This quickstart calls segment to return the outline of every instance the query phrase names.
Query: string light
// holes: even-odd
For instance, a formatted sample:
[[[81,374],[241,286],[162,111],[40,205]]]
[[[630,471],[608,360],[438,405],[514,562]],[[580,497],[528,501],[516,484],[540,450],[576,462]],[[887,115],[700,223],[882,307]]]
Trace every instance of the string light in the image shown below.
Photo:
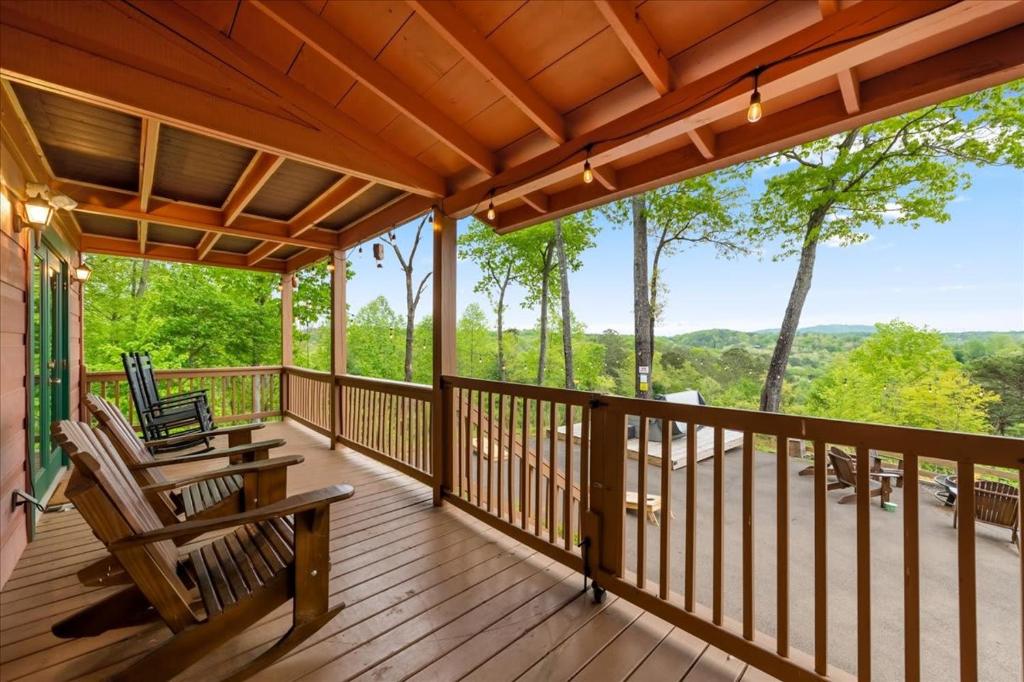
[[[328,262],[326,267],[328,272],[332,273],[336,271],[336,267],[333,262]]]
[[[584,164],[582,177],[585,184],[589,184],[593,182],[594,176],[589,160],[590,151],[590,147],[588,145],[587,150],[587,157]]]
[[[747,113],[747,118],[748,122],[753,123],[757,122],[762,118],[763,112],[761,101],[761,96],[758,89],[758,78],[760,73],[760,69],[756,69],[753,73],[753,78],[754,88],[750,100]]]
[[[490,195],[489,203],[486,215],[488,219],[492,221],[496,219],[496,211],[494,206],[493,195],[493,190]]]

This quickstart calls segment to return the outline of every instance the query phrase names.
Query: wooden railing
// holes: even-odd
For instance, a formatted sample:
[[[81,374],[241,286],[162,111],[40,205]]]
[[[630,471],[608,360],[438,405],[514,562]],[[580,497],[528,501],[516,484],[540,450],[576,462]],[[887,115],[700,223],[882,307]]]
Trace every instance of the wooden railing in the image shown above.
[[[222,423],[277,417],[282,413],[279,398],[282,367],[277,366],[179,369],[173,370],[159,370],[155,372],[160,394],[166,396],[185,391],[206,390],[215,422]],[[90,391],[98,394],[115,404],[138,426],[138,420],[125,376],[123,371],[85,372],[83,396]]]
[[[289,366],[284,366],[281,393],[281,407],[283,414],[328,437],[332,437],[332,410],[334,409],[332,377],[330,373]]]
[[[896,454],[904,463],[902,535],[904,669],[907,680],[921,680],[921,615],[918,463],[925,457],[950,462],[963,482],[989,467],[1019,472],[1024,464],[1024,441],[1012,439],[668,403],[444,376],[443,400],[453,419],[443,460],[447,469],[445,499],[512,536],[577,570],[586,570],[601,586],[780,679],[819,680],[850,676],[832,665],[829,647],[829,512],[827,448],[840,445],[855,457],[858,489],[870,489],[874,451]],[[974,488],[963,485],[958,503],[959,525],[955,535],[959,585],[954,598],[958,614],[960,679],[976,680],[978,671]],[[848,637],[854,647],[857,677],[872,677],[872,576],[870,508],[879,498],[858,494],[855,507],[856,628]],[[766,531],[774,554],[774,622],[767,633],[757,628],[755,596],[755,546]],[[740,508],[741,550],[728,556],[740,574],[742,593],[735,621],[726,614],[726,498]],[[802,466],[789,455],[791,441],[806,441],[814,452],[812,510],[790,510],[790,490],[792,474]],[[813,516],[813,525],[800,544],[813,564],[811,584],[790,585],[791,512]],[[792,645],[794,591],[813,595],[811,613],[797,625],[814,624],[803,654]],[[762,530],[754,523],[755,458],[774,472],[758,482],[758,494],[773,498],[774,527]],[[726,452],[739,470],[738,487],[726,489]],[[698,600],[697,576],[710,583],[709,598]],[[710,500],[710,518],[698,516],[698,500]],[[653,431],[676,432],[676,438],[653,439]],[[771,453],[755,452],[755,444],[772,443]],[[681,557],[682,570],[672,570]]]

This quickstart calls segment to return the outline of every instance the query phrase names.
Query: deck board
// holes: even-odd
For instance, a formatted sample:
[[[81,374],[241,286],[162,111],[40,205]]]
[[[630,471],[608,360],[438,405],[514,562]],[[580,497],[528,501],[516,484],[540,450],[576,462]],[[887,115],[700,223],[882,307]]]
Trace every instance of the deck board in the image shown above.
[[[745,674],[746,666],[611,594],[598,606],[582,593],[583,577],[448,505],[434,508],[429,488],[379,463],[348,450],[330,451],[325,438],[291,422],[269,424],[260,437],[286,439],[289,443],[274,454],[303,454],[307,461],[289,471],[289,493],[311,490],[328,481],[353,483],[358,493],[332,509],[330,590],[332,603],[344,601],[346,606],[335,619],[285,658],[252,679],[477,680],[532,679],[664,679],[688,674],[704,680],[734,680]],[[97,637],[68,640],[56,639],[48,629],[58,620],[120,588],[80,586],[75,572],[106,553],[76,511],[46,513],[39,522],[37,540],[28,547],[0,596],[0,677],[6,680],[102,679],[121,669],[168,636],[168,630],[160,623],[111,631]],[[220,679],[273,643],[290,625],[290,609],[285,605],[181,675],[182,679]],[[167,473],[171,478],[188,470],[181,467]],[[703,661],[705,651],[719,654]]]

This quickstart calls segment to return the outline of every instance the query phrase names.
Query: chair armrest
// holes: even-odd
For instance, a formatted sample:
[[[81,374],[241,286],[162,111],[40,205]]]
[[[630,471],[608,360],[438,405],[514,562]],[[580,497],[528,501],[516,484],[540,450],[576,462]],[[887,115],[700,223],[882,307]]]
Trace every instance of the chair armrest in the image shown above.
[[[292,496],[277,502],[245,512],[211,519],[192,520],[139,534],[109,543],[108,550],[115,551],[129,549],[152,543],[184,536],[194,537],[211,532],[286,516],[325,507],[335,502],[350,498],[354,493],[354,488],[346,484],[339,484]]]
[[[254,462],[244,463],[198,473],[187,477],[139,487],[144,493],[152,493],[173,490],[206,480],[239,474],[256,473],[261,471],[280,468],[302,463],[305,459],[300,455],[290,455]]]
[[[160,439],[149,440],[145,441],[146,447],[160,447],[172,445],[202,438],[210,438],[221,435],[227,435],[238,432],[251,431],[264,428],[266,424],[260,423],[250,423],[241,425],[219,428],[207,431],[192,432]]]
[[[162,457],[153,461],[128,465],[131,470],[145,469],[155,467],[160,467],[241,455],[253,452],[264,451],[283,446],[287,442],[282,439],[272,439],[206,452],[184,455],[176,457]]]

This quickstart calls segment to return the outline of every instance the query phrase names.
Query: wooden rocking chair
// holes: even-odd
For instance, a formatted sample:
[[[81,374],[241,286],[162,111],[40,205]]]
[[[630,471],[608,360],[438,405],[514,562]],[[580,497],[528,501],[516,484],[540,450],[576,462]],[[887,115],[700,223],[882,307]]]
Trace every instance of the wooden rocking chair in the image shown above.
[[[828,457],[836,480],[828,484],[827,489],[831,490],[847,488],[853,488],[854,492],[846,495],[839,499],[839,504],[849,504],[855,502],[857,498],[856,460],[844,451],[836,447],[830,447],[828,453]],[[891,495],[893,482],[902,478],[902,473],[887,471],[872,471],[869,475],[869,488],[868,495],[872,497],[879,496],[882,505],[889,501]]]
[[[119,409],[95,394],[88,394],[84,402],[96,417],[126,469],[143,489],[156,515],[164,525],[173,525],[185,520],[214,518],[245,511],[281,500],[286,496],[287,467],[303,462],[303,457],[296,455],[269,458],[270,449],[284,445],[285,441],[277,439],[251,443],[242,442],[226,449],[156,459],[143,444]],[[78,574],[80,581],[87,585],[115,584],[124,580],[122,569],[108,557],[82,569]],[[227,458],[231,466],[176,480],[169,480],[159,471],[162,466]],[[247,425],[209,433],[213,435],[226,432],[230,438],[249,440],[251,431],[262,425]],[[174,539],[177,544],[182,544],[191,538],[181,534]]]
[[[173,443],[159,446],[150,446],[154,452],[185,449],[198,445],[209,447],[209,439],[200,435],[213,429],[212,415],[204,392],[191,392],[160,399],[150,361],[149,382],[145,379],[139,365],[139,356],[135,353],[121,353],[122,361],[131,397],[147,441],[169,440],[170,436],[175,436]]]
[[[352,496],[352,486],[338,485],[299,495],[243,513],[167,526],[157,517],[141,489],[102,431],[68,420],[53,423],[52,432],[59,445],[77,462],[66,492],[95,533],[126,570],[132,585],[53,625],[52,632],[62,638],[94,636],[111,629],[161,619],[174,634],[112,678],[116,680],[169,680],[289,600],[293,600],[293,627],[272,646],[233,674],[231,679],[243,679],[273,663],[332,619],[345,605],[329,606],[329,544],[330,504]],[[180,555],[174,540],[230,529],[234,531]]]
[[[1020,550],[1019,535],[1019,491],[1012,485],[996,481],[986,480],[979,480],[974,482],[975,492],[975,517],[977,521],[1009,529],[1011,533],[1011,542]],[[954,508],[954,529],[958,524],[958,502]]]

